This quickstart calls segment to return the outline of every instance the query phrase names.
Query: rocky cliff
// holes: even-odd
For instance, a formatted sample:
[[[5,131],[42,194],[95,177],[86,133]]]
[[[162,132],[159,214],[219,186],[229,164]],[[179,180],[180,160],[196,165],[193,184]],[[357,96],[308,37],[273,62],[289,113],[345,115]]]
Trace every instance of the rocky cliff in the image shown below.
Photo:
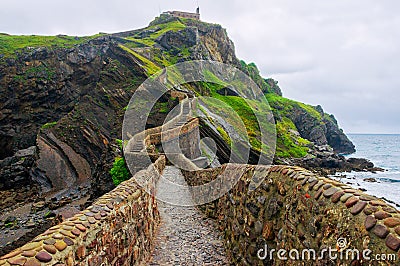
[[[326,147],[332,157],[336,153],[354,153],[354,146],[341,130],[333,116],[324,113],[322,108],[311,106],[284,98],[277,82],[270,78],[262,78],[255,64],[247,64],[236,57],[234,45],[223,28],[219,25],[184,19],[163,16],[155,19],[147,28],[122,33],[97,35],[83,38],[64,36],[45,37],[41,36],[20,36],[0,35],[0,132],[0,191],[3,201],[1,209],[14,208],[32,200],[32,192],[39,196],[34,201],[44,201],[40,208],[58,210],[62,205],[75,203],[78,209],[114,186],[109,172],[115,158],[122,153],[115,140],[120,138],[123,115],[130,98],[135,90],[145,79],[164,67],[189,60],[213,60],[235,66],[251,77],[266,95],[275,117],[277,132],[277,147],[276,160],[283,161],[293,158],[314,158],[321,147]],[[234,104],[240,102],[240,97],[233,95],[223,95],[216,93],[218,88],[212,84],[188,84],[183,88],[189,92],[216,97]],[[171,95],[167,95],[156,105],[148,122],[149,127],[160,125],[168,112],[178,101]],[[229,141],[224,133],[227,129],[222,126],[216,130],[203,128],[202,134],[216,139],[222,150]],[[249,119],[246,127],[249,132],[252,149],[251,158],[257,158],[259,144],[257,127]],[[31,217],[36,222],[42,218],[25,216],[16,221],[24,226]],[[58,212],[62,216],[68,216],[72,210]],[[221,159],[230,152],[220,151]]]

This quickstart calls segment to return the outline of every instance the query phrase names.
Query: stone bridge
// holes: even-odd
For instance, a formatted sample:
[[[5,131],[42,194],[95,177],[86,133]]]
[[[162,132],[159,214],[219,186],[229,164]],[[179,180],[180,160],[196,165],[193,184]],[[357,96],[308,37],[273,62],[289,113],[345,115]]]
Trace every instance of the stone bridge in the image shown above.
[[[72,217],[49,229],[23,246],[0,258],[0,266],[12,265],[217,265],[400,265],[398,258],[400,245],[400,214],[398,210],[384,201],[344,184],[294,166],[259,166],[235,164],[226,164],[216,168],[201,169],[201,154],[198,150],[200,136],[198,119],[190,118],[193,101],[188,99],[184,101],[178,117],[162,127],[147,130],[139,135],[135,135],[125,148],[129,151],[127,161],[138,164],[133,178],[120,184],[117,188],[97,199],[91,206]],[[190,205],[200,197],[199,191],[189,189],[177,191],[158,180],[162,172],[164,179],[181,185],[200,186],[216,179],[221,175],[238,178],[234,186],[223,196],[209,203],[196,207],[181,207],[157,201],[158,194],[163,193],[165,197],[180,200],[181,206]],[[154,147],[162,141],[168,142],[174,140],[180,142],[183,153],[167,160],[163,152],[156,153]],[[174,166],[166,166],[171,160],[189,164],[194,171],[182,170]],[[217,193],[226,186],[226,182],[216,183],[213,190],[207,193]],[[338,260],[328,256],[328,250],[336,252]],[[147,179],[146,186],[140,186],[136,180]],[[360,255],[358,259],[351,256],[357,250]],[[143,159],[145,154],[150,154],[150,162]],[[278,249],[286,251],[278,256]],[[390,260],[379,261],[384,256]]]

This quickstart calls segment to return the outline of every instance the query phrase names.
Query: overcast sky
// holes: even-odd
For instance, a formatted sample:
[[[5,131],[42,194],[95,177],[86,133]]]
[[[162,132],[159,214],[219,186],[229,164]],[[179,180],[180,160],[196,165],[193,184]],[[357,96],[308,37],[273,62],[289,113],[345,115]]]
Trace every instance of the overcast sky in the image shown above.
[[[348,133],[400,133],[400,0],[333,0],[327,1],[303,0],[199,0],[203,21],[218,23],[225,27],[235,43],[237,56],[248,62],[255,62],[265,77],[272,77],[278,80],[285,97],[291,98],[315,105],[320,103],[326,111],[335,115],[341,127]],[[173,10],[195,11],[197,0],[34,0],[2,0],[0,12],[0,32],[15,34],[38,34],[53,35],[57,34],[86,35],[102,32],[117,32],[146,26],[160,11]]]

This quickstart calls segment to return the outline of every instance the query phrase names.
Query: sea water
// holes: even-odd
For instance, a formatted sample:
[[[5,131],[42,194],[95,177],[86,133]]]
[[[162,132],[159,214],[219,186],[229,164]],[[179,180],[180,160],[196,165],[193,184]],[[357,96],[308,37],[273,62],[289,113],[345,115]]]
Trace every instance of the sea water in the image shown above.
[[[356,146],[356,153],[347,156],[345,157],[364,158],[369,159],[377,167],[385,169],[385,171],[376,173],[366,172],[362,172],[340,173],[335,175],[335,179],[338,179],[345,183],[349,183],[352,187],[367,189],[366,193],[388,200],[400,207],[400,135],[356,134],[348,134],[349,138]],[[373,178],[378,182],[369,182],[364,180],[369,178]]]

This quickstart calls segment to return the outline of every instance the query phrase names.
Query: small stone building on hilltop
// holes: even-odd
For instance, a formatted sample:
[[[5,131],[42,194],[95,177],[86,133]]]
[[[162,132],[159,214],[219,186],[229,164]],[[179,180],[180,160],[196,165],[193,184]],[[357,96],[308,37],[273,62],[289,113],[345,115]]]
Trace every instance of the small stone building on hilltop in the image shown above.
[[[198,7],[196,11],[196,13],[187,12],[179,11],[168,11],[163,13],[163,14],[170,15],[174,17],[183,18],[187,18],[191,19],[200,20],[200,8]]]

